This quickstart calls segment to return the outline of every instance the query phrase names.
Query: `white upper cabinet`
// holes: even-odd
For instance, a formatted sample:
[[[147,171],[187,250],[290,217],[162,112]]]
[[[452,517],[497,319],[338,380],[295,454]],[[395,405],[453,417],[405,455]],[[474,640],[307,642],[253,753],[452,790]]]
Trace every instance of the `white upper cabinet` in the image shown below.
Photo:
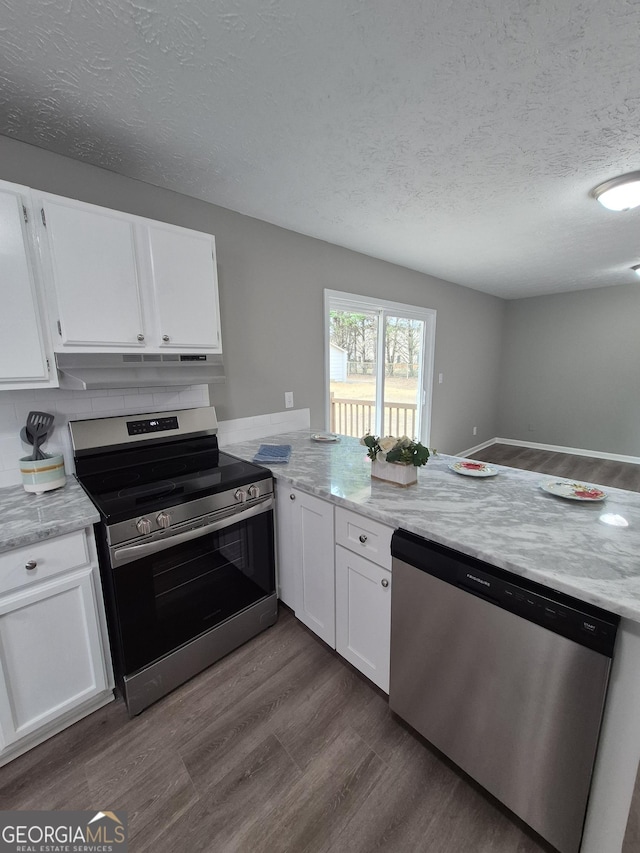
[[[58,385],[55,370],[50,372],[48,360],[49,351],[48,340],[42,319],[36,267],[34,263],[36,256],[34,240],[30,228],[33,217],[30,207],[29,189],[0,181],[0,280],[2,284],[2,309],[0,313],[0,390],[29,388]]]
[[[143,319],[134,225],[132,219],[119,213],[61,198],[43,197],[42,202],[48,254],[58,316],[55,320],[53,339],[61,344],[61,348],[78,347],[141,348],[145,342],[145,325]]]
[[[219,302],[214,238],[210,235],[47,194],[36,194],[43,215],[39,224],[43,261],[51,291],[50,307],[52,339],[56,351],[162,352],[174,348],[184,352],[221,353]]]
[[[215,239],[210,235],[159,223],[147,223],[146,230],[152,267],[152,279],[157,313],[156,320],[161,346],[169,347],[206,349],[210,351],[220,351],[220,330],[215,249]]]

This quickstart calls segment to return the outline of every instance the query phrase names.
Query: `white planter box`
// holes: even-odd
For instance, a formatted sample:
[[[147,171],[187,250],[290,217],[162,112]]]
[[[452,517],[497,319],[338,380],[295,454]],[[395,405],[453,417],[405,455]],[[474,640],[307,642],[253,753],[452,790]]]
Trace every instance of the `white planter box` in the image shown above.
[[[391,463],[376,460],[372,461],[371,474],[372,478],[383,480],[401,486],[408,486],[417,483],[417,467],[411,464]]]

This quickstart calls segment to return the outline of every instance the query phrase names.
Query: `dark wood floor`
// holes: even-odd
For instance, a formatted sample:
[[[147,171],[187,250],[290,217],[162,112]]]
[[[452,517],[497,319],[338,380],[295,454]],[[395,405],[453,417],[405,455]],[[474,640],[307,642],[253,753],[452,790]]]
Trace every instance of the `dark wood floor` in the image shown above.
[[[473,459],[542,473],[565,478],[570,478],[595,484],[608,486],[633,491],[640,491],[640,465],[575,455],[501,444],[495,444],[472,454]]]
[[[283,609],[277,624],[130,722],[120,700],[102,709],[0,769],[0,809],[60,809],[127,810],[130,830],[129,851],[239,853],[496,853],[548,853],[549,849],[428,747],[389,712],[387,699]]]

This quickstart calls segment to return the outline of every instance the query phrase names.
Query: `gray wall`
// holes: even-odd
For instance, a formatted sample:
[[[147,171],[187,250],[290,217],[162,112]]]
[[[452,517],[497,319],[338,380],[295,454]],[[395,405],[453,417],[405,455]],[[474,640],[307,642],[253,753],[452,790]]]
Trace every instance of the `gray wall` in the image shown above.
[[[295,408],[310,407],[312,428],[324,428],[323,288],[329,288],[437,309],[435,374],[444,373],[444,384],[434,386],[431,445],[445,452],[457,452],[495,436],[505,301],[323,242],[198,200],[136,181],[0,136],[0,178],[60,195],[215,234],[217,246],[223,344],[228,379],[224,386],[212,386],[212,399],[221,420],[284,410],[284,391],[294,391]],[[473,425],[478,427],[477,437],[472,435]]]
[[[501,437],[640,457],[640,285],[620,286],[517,300],[507,303],[498,430]]]

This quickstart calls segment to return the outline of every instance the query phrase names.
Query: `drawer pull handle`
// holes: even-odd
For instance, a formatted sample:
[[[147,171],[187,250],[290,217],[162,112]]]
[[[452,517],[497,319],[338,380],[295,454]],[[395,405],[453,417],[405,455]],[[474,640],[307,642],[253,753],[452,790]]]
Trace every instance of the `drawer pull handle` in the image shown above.
[[[367,536],[363,534],[362,533],[359,537],[359,539],[360,543],[365,544],[367,540]]]
[[[290,494],[290,500],[294,501],[296,498],[295,494]]]
[[[384,588],[387,588],[389,585],[389,581],[386,579],[382,579],[381,584]]]
[[[25,565],[25,569],[28,571],[34,570],[37,566],[37,561],[33,560],[29,560]]]

